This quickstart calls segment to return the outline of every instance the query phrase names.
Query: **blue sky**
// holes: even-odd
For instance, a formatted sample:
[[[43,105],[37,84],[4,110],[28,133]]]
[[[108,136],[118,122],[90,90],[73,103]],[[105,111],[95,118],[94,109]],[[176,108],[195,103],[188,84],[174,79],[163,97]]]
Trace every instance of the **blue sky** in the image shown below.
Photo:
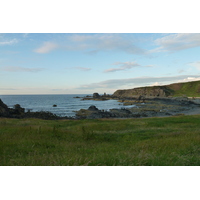
[[[0,36],[0,94],[91,94],[94,92],[111,94],[118,89],[128,89],[142,86],[159,85],[163,85],[178,82],[200,80],[200,60],[199,56],[200,48],[200,34],[180,33],[167,34],[161,33],[153,34],[143,33],[98,33],[82,33],[63,33],[59,34],[55,33],[28,33],[9,33],[11,34],[2,33]]]

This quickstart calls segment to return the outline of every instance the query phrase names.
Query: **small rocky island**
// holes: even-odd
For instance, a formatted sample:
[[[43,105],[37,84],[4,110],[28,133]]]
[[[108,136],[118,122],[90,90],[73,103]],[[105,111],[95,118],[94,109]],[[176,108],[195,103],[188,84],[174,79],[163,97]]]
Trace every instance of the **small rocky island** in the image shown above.
[[[113,99],[113,96],[111,95],[107,95],[105,92],[103,95],[99,95],[99,93],[95,93],[97,92],[93,93],[93,95],[91,96],[87,96],[82,98],[82,100],[88,100],[103,101]]]

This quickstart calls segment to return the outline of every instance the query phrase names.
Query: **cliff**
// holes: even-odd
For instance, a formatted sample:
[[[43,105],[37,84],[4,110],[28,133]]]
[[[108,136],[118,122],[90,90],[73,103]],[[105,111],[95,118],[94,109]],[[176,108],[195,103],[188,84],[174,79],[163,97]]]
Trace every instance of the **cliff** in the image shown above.
[[[146,98],[165,97],[176,97],[181,96],[196,97],[200,97],[200,81],[194,81],[192,82],[176,83],[168,85],[160,86],[156,86],[142,87],[130,89],[122,90],[118,90],[114,92],[112,96],[120,98],[129,98],[131,97],[136,98],[141,95],[146,97]]]

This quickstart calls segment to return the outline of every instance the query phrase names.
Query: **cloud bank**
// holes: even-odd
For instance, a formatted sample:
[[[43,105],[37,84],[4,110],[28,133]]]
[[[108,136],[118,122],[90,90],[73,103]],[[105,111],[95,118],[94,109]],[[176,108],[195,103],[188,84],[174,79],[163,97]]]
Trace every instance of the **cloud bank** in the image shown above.
[[[34,52],[42,54],[48,53],[58,48],[60,46],[58,44],[51,42],[44,42],[42,46],[34,50]]]
[[[196,47],[200,46],[200,34],[198,33],[181,33],[177,34],[172,34],[165,36],[161,38],[159,38],[154,41],[156,45],[160,46],[159,47],[150,51],[151,52],[153,53],[154,52],[168,51],[173,52],[182,50]]]
[[[137,67],[141,66],[139,67],[152,67],[152,65],[142,66],[136,62],[132,61],[133,62],[116,62],[112,64],[115,65],[119,65],[119,67],[115,68],[111,68],[104,71],[105,73],[112,72],[121,71],[125,71],[125,70]]]
[[[135,41],[132,40],[131,37],[125,37],[124,34],[75,34],[69,35],[67,34],[65,38],[63,38],[60,42],[58,38],[57,43],[49,41],[44,43],[38,48],[34,50],[34,52],[39,53],[48,53],[56,49],[59,49],[67,51],[84,51],[85,53],[94,54],[101,51],[122,51],[131,54],[137,54],[141,55],[146,54],[145,50],[135,45]]]
[[[145,54],[145,50],[140,48],[135,45],[133,41],[129,38],[123,37],[123,35],[117,34],[95,34],[91,35],[83,34],[85,35],[80,34],[76,34],[69,37],[69,38],[75,45],[75,49],[84,49],[88,51],[89,52],[95,53],[99,51],[105,51],[114,50],[123,51],[127,53],[134,54]]]
[[[112,64],[115,65],[121,65],[117,68],[111,68],[104,71],[105,73],[110,72],[122,71],[133,68],[134,67],[140,66],[138,63],[134,62],[116,62]]]
[[[93,89],[93,90],[101,88],[104,89],[108,88],[109,89],[115,89],[126,88],[126,89],[130,88],[154,85],[155,84],[156,85],[161,84],[159,85],[169,84],[177,82],[184,82],[191,81],[200,80],[200,75],[179,75],[181,76],[162,77],[141,77],[125,79],[115,79],[103,81],[98,83],[94,83],[86,85],[83,85],[76,89],[85,89],[85,90],[89,89]]]

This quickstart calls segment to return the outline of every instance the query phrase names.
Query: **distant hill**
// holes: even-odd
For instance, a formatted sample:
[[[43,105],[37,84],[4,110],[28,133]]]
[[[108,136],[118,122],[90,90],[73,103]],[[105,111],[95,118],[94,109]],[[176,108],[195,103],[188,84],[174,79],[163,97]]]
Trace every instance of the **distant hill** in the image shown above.
[[[141,95],[144,96],[151,98],[149,97],[176,97],[180,96],[195,97],[200,97],[200,81],[191,81],[193,82],[176,83],[168,85],[160,86],[156,86],[142,87],[130,89],[122,90],[118,90],[113,93],[113,96],[120,97],[137,97]]]

